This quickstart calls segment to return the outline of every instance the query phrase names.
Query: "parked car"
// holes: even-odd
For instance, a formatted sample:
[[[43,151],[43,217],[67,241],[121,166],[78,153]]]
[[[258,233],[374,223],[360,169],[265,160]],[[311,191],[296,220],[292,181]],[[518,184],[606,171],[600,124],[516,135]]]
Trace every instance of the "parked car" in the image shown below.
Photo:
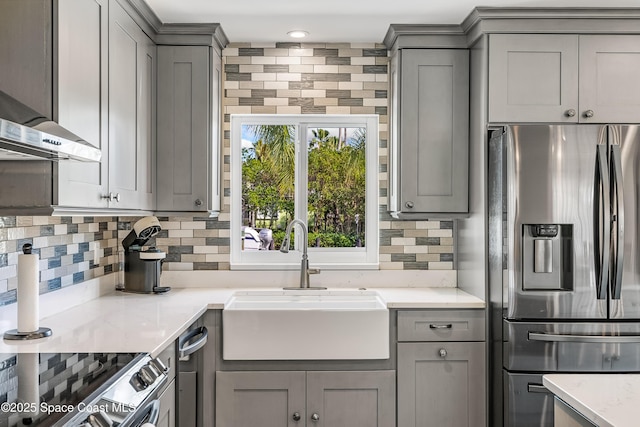
[[[250,250],[248,251],[256,250],[260,250],[262,246],[262,243],[259,235],[257,231],[251,227],[247,226],[243,226],[242,230],[243,232],[243,250]]]

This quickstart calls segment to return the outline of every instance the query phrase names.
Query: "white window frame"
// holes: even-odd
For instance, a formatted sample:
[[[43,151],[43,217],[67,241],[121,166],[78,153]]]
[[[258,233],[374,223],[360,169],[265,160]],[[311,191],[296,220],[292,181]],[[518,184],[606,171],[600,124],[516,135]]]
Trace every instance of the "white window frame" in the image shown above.
[[[379,147],[378,115],[282,115],[260,114],[232,114],[230,134],[231,145],[230,156],[231,177],[230,238],[230,265],[232,270],[291,270],[300,268],[301,250],[292,250],[286,254],[279,251],[242,251],[241,233],[242,221],[242,166],[241,143],[243,125],[292,125],[296,127],[295,153],[296,157],[295,178],[296,188],[307,188],[307,176],[301,176],[300,165],[307,164],[307,146],[300,141],[306,139],[307,128],[365,127],[367,136],[365,159],[366,176],[365,213],[365,248],[308,248],[309,263],[313,267],[325,269],[379,269],[379,204],[378,200],[379,188],[378,172],[379,166],[378,145]],[[307,207],[296,193],[295,210],[297,218],[307,218]],[[296,249],[302,246],[301,227],[295,226]]]

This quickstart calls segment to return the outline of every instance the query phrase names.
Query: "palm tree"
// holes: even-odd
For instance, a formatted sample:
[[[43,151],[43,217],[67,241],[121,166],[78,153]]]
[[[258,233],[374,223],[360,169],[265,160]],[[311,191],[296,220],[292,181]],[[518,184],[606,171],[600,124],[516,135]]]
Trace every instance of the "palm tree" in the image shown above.
[[[271,160],[267,163],[273,168],[275,173],[278,178],[278,188],[281,194],[286,195],[293,189],[295,169],[295,126],[287,125],[253,125],[248,128],[254,135],[258,141],[255,146],[257,156],[259,148],[261,156],[268,156]]]

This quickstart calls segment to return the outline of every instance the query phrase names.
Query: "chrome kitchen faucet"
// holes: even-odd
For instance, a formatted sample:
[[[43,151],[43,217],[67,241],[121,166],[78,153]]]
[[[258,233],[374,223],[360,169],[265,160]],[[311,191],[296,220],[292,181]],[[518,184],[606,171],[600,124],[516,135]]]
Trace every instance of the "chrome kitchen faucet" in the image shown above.
[[[303,221],[299,219],[293,219],[288,225],[286,229],[284,238],[281,246],[280,251],[284,253],[288,253],[290,244],[290,234],[293,227],[296,223],[300,226],[303,232],[303,236],[302,255],[300,271],[300,287],[286,287],[283,289],[309,289],[313,290],[326,289],[325,287],[310,287],[309,280],[309,274],[319,274],[321,269],[310,269],[309,267],[307,250],[308,242],[308,231],[307,227]]]

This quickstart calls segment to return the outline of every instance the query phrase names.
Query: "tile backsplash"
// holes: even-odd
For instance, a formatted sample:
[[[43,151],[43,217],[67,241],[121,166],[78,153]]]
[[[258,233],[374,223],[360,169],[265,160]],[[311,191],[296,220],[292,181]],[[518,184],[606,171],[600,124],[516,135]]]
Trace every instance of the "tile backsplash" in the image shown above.
[[[377,114],[379,118],[379,166],[380,270],[454,270],[455,239],[454,222],[449,220],[415,221],[396,221],[387,214],[388,66],[388,52],[382,44],[235,43],[224,49],[223,106],[224,203],[219,218],[193,216],[159,217],[163,231],[150,243],[167,252],[164,270],[229,270],[230,232],[230,114]],[[117,269],[117,246],[137,219],[133,217],[0,217],[0,306],[16,302],[16,276],[17,256],[25,242],[32,243],[36,252],[40,254],[40,292],[45,293],[113,272]]]
[[[117,217],[81,217],[11,216],[0,218],[0,306],[16,302],[18,254],[22,253],[22,246],[26,243],[33,244],[33,252],[40,256],[40,294],[57,290],[96,277],[111,273],[117,266]]]

